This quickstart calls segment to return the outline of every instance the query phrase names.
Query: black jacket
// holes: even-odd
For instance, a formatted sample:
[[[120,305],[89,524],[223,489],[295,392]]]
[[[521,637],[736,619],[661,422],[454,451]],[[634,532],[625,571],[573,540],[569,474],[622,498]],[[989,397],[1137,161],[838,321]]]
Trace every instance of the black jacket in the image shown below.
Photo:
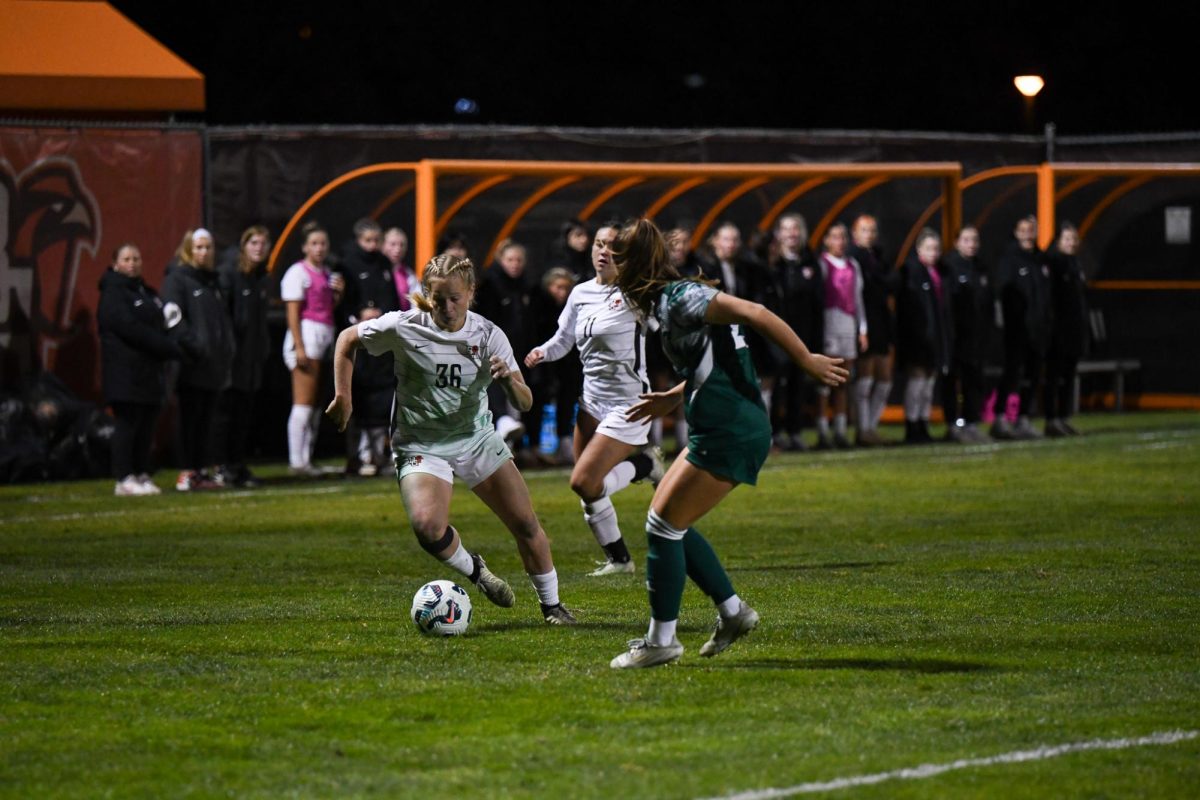
[[[778,299],[776,312],[797,334],[814,353],[823,349],[824,299],[824,285],[821,271],[811,251],[805,248],[796,261],[781,257],[776,263],[774,269],[775,281],[778,287]]]
[[[1068,256],[1053,248],[1046,255],[1050,274],[1050,285],[1052,324],[1049,351],[1055,355],[1078,359],[1086,351],[1088,310],[1086,296],[1086,277],[1077,256]]]
[[[955,361],[982,367],[990,351],[994,326],[994,300],[987,270],[977,257],[967,259],[956,251],[951,251],[944,256],[942,262],[943,284],[948,293],[954,334],[952,343],[953,357]]]
[[[181,313],[179,320],[170,327],[170,333],[183,349],[184,358],[179,377],[179,385],[219,392],[231,385],[235,345],[233,323],[218,283],[218,277],[215,271],[182,266],[168,273],[163,286],[163,301],[168,304],[173,303]],[[168,313],[169,326],[172,318]]]
[[[534,292],[525,272],[518,278],[510,278],[497,263],[483,273],[476,295],[475,311],[500,327],[509,339],[515,357],[524,372],[523,359],[530,349],[542,342],[536,339],[537,326],[531,307]]]
[[[126,402],[161,404],[165,398],[164,366],[166,361],[181,358],[181,349],[168,335],[159,296],[139,278],[128,277],[110,269],[101,278],[97,317],[101,346],[103,395],[107,403]]]
[[[897,270],[891,269],[884,261],[878,247],[867,249],[852,244],[848,249],[848,255],[859,263],[863,281],[863,303],[869,334],[867,354],[886,355],[896,342],[896,324],[889,303],[889,298],[899,290],[902,280]]]
[[[361,310],[365,308],[376,308],[382,313],[399,310],[400,306],[391,263],[381,252],[368,252],[361,249],[355,242],[346,247],[339,269],[343,273],[346,285],[341,306],[345,311],[345,317],[361,321]]]
[[[232,322],[236,346],[232,367],[232,388],[245,392],[255,392],[261,387],[264,363],[271,353],[270,336],[267,319],[269,278],[263,265],[248,274],[237,270],[236,263],[224,265],[218,270],[218,282]]]
[[[927,268],[915,258],[910,258],[901,269],[901,285],[897,297],[897,358],[904,367],[921,367],[943,373],[948,371],[951,355],[950,345],[952,333],[946,282],[943,280],[942,294],[940,298]]]
[[[1049,272],[1043,253],[1035,248],[1030,251],[1022,250],[1017,242],[1013,241],[1006,248],[997,265],[994,290],[1001,303],[1004,322],[1006,347],[1029,347],[1040,353],[1045,353],[1050,333]]]

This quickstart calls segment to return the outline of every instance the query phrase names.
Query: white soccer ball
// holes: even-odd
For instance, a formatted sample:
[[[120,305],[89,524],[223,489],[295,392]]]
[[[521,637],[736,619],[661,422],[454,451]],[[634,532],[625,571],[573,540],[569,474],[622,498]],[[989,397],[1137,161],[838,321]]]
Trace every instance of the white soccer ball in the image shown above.
[[[454,636],[464,634],[469,626],[472,613],[472,605],[469,595],[460,585],[448,580],[435,580],[424,585],[414,595],[410,615],[418,630],[424,634],[436,636]]]

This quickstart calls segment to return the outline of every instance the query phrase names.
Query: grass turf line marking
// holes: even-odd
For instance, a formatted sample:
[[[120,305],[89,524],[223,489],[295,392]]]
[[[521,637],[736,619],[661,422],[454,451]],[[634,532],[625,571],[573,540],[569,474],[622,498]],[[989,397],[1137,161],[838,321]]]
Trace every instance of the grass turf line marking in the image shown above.
[[[964,759],[942,764],[928,764],[878,773],[840,778],[822,782],[812,782],[784,788],[774,788],[742,792],[706,800],[764,800],[831,791],[881,783],[892,780],[914,780],[932,777],[951,771],[969,768],[1043,760],[1072,753],[1099,750],[1115,750],[1154,745],[1168,745],[1200,737],[1200,730],[1159,732],[1140,737],[1090,741],[1038,747],[1031,750],[1016,751],[988,757]]]

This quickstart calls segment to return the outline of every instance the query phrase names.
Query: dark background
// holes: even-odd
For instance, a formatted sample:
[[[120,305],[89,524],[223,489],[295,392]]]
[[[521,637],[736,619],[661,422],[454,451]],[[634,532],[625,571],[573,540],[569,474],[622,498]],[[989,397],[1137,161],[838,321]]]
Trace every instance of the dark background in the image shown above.
[[[1200,129],[1200,103],[1196,103],[1198,5],[1194,4],[1003,2],[970,3],[742,2],[473,3],[421,0],[413,2],[177,3],[116,0],[113,5],[206,75],[209,124],[306,123],[354,124],[481,123],[578,126],[834,128],[1038,133],[1051,120],[1063,134]],[[1011,79],[1028,71],[1044,75],[1047,84],[1029,117]],[[475,112],[455,113],[460,97],[476,102]]]

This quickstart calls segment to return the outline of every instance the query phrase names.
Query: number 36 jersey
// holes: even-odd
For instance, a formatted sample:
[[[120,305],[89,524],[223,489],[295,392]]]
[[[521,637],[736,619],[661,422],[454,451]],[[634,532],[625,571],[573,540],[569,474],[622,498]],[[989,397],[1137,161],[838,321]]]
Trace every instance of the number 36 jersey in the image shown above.
[[[492,427],[492,415],[488,408],[486,393],[491,380],[489,364],[491,356],[499,356],[513,373],[520,373],[510,344],[504,332],[484,317],[469,311],[462,329],[452,332],[437,327],[430,314],[417,308],[406,311],[389,313],[357,324],[362,346],[372,355],[392,352],[397,385],[393,418],[395,426],[393,441],[395,445],[418,443],[427,445],[448,444],[472,437],[478,432]]]

